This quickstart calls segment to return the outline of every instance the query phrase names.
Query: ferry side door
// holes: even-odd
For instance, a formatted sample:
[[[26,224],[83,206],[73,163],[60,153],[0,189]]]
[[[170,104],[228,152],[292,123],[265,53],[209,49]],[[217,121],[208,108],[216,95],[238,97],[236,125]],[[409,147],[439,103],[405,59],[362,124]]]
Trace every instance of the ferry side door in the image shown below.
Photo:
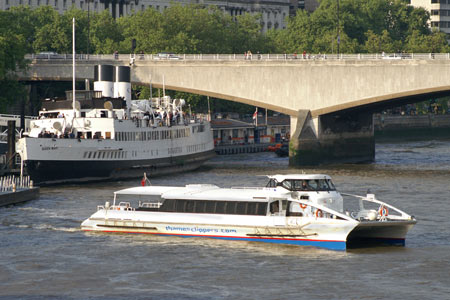
[[[285,226],[286,224],[286,213],[287,201],[286,199],[270,198],[269,201],[269,215],[271,219],[271,222],[273,226]]]

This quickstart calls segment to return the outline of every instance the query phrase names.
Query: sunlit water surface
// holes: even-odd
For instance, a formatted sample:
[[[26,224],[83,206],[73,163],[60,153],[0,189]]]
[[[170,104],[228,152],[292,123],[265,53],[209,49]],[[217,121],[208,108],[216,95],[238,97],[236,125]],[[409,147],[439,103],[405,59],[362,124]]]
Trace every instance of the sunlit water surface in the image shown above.
[[[349,165],[301,169],[289,168],[287,159],[275,157],[273,153],[247,154],[217,157],[197,172],[179,174],[151,179],[154,185],[184,185],[190,183],[210,183],[225,187],[238,186],[260,186],[266,184],[265,174],[308,172],[326,173],[332,176],[338,189],[350,193],[365,194],[368,188],[380,198],[415,216],[419,222],[408,234],[406,247],[387,247],[365,248],[340,252],[307,247],[195,238],[164,237],[149,235],[86,233],[80,230],[80,223],[94,212],[97,206],[111,199],[113,191],[138,185],[140,180],[80,185],[70,185],[42,188],[40,199],[17,206],[0,208],[0,299],[18,298],[29,299],[320,299],[450,299],[450,141],[423,141],[417,142],[377,144],[375,164]]]

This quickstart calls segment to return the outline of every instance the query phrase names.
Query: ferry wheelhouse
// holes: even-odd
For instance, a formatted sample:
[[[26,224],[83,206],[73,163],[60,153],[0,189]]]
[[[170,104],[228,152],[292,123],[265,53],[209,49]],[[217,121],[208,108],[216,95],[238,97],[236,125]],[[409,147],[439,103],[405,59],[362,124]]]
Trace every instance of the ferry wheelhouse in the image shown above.
[[[339,194],[328,175],[311,175],[301,174],[299,175],[281,175],[269,176],[269,181],[266,187],[258,188],[222,188],[209,184],[191,184],[184,187],[162,186],[145,186],[126,189],[115,192],[113,204],[106,202],[104,206],[99,206],[94,214],[81,224],[82,231],[95,231],[156,234],[192,237],[203,237],[247,241],[252,241],[321,247],[338,250],[344,250],[354,245],[378,243],[400,245],[405,245],[405,238],[408,231],[416,222],[415,218],[396,208],[375,198],[373,194],[362,196]],[[354,204],[347,204],[342,195],[353,198]]]
[[[66,99],[50,99],[43,102],[39,119],[31,122],[29,132],[25,132],[17,143],[16,148],[21,157],[25,169],[35,183],[46,184],[140,177],[144,171],[151,175],[190,170],[198,167],[215,154],[210,123],[205,119],[197,118],[183,111],[184,99],[172,99],[168,96],[146,100],[131,100],[130,67],[101,65],[95,68],[94,92],[86,84],[86,90],[75,92],[76,101],[72,101],[74,91],[66,91]]]

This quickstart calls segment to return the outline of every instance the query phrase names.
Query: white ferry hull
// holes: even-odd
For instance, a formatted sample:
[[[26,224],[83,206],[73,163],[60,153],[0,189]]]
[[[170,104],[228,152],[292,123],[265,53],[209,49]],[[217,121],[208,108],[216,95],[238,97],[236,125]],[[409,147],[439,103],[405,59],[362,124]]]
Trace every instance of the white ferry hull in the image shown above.
[[[362,225],[368,230],[354,229],[353,232],[351,226],[344,226],[339,229],[334,225],[329,225],[308,234],[299,230],[298,227],[266,227],[260,226],[253,227],[226,225],[200,225],[181,223],[159,223],[143,221],[104,219],[99,219],[91,218],[82,223],[82,230],[87,231],[97,231],[104,232],[153,234],[169,236],[192,237],[201,237],[231,240],[273,243],[303,246],[311,246],[325,248],[333,250],[342,250],[363,245],[367,246],[373,244],[384,244],[404,246],[406,234],[409,229],[414,226],[415,222],[411,222],[404,224],[387,224],[381,227],[376,228]]]
[[[273,218],[264,216],[250,217],[245,217],[239,225],[228,223],[226,216],[208,215],[201,216],[204,220],[199,220],[199,215],[186,216],[186,214],[174,214],[170,216],[161,216],[161,213],[146,213],[139,214],[135,212],[119,211],[108,211],[105,218],[105,210],[101,210],[82,223],[81,228],[85,231],[92,231],[126,233],[137,233],[187,237],[201,237],[232,240],[273,243],[326,248],[334,250],[345,250],[347,236],[356,224],[344,221],[335,220],[327,224],[319,220],[302,218],[290,218],[287,222],[300,225],[273,226]],[[167,222],[171,219],[184,220],[186,222]],[[208,225],[204,224],[213,219],[217,221]],[[233,217],[233,223],[240,218]]]

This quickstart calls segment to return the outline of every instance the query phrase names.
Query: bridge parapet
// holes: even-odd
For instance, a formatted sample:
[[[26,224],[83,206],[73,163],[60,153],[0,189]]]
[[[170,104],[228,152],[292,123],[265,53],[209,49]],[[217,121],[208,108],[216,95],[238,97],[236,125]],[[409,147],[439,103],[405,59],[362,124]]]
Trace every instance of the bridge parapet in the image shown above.
[[[243,60],[262,61],[273,60],[277,61],[284,60],[304,60],[308,61],[315,60],[376,60],[380,59],[389,60],[397,60],[401,59],[414,60],[450,60],[450,53],[371,53],[347,54],[343,53],[339,54],[299,54],[295,53],[287,54],[273,54],[267,53],[246,55],[248,54],[173,54],[167,55],[166,53],[152,54],[135,54],[76,54],[76,61],[112,61],[116,60],[121,61],[128,61],[132,59],[140,61],[169,60],[173,61],[190,60],[198,61],[207,60]],[[31,60],[67,60],[72,61],[72,54],[42,53],[44,54],[27,54],[25,58]]]

